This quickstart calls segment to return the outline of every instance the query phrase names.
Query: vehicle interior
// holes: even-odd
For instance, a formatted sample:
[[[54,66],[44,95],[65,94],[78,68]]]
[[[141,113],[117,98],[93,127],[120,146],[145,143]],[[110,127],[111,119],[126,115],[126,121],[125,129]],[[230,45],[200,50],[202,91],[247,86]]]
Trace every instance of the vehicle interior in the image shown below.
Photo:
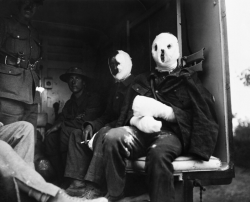
[[[197,52],[202,55],[202,70],[198,73],[202,82],[215,98],[215,105],[220,127],[218,141],[213,156],[219,159],[221,163],[216,169],[189,169],[176,172],[176,182],[177,201],[192,201],[192,190],[194,186],[218,185],[229,184],[234,176],[233,163],[230,88],[227,43],[226,18],[224,0],[213,1],[207,0],[200,1],[196,0],[77,0],[45,0],[43,5],[39,7],[33,20],[33,24],[40,34],[43,47],[43,57],[38,72],[40,76],[40,86],[45,89],[41,96],[42,101],[39,107],[41,128],[48,124],[53,124],[56,113],[60,112],[71,93],[68,88],[67,84],[62,82],[59,78],[69,67],[74,66],[82,67],[95,78],[91,85],[92,90],[98,91],[106,99],[105,95],[114,81],[109,71],[108,62],[108,54],[114,50],[123,50],[129,53],[133,62],[132,73],[136,75],[154,69],[155,65],[151,55],[151,45],[156,35],[166,31],[175,35],[179,41],[181,56],[189,56]],[[9,15],[14,0],[0,0],[0,15]],[[130,161],[130,173],[139,173],[134,163]],[[54,111],[55,102],[59,105],[58,112]],[[201,162],[195,158],[195,163]]]

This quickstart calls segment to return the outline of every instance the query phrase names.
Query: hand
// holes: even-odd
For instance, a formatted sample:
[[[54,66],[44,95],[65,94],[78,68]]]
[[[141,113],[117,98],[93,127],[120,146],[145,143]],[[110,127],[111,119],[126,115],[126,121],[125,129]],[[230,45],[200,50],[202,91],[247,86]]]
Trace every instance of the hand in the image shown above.
[[[89,140],[92,138],[93,134],[93,129],[91,125],[88,125],[84,128],[83,133],[83,138],[85,143],[87,144],[88,143],[88,139]]]
[[[133,116],[130,120],[130,124],[136,127],[141,131],[147,133],[152,133],[159,132],[162,126],[162,122],[160,121],[155,120],[154,118],[150,116],[138,117]]]
[[[52,125],[52,129],[51,127],[50,129],[46,131],[45,136],[49,135],[49,134],[58,130],[60,129],[58,128],[60,128],[62,123],[59,123],[57,124],[53,126]]]
[[[147,116],[151,116],[157,118],[161,118],[168,121],[175,121],[175,115],[172,108],[152,98],[137,95],[134,100],[133,103],[132,107],[134,114],[134,116],[140,117]]]

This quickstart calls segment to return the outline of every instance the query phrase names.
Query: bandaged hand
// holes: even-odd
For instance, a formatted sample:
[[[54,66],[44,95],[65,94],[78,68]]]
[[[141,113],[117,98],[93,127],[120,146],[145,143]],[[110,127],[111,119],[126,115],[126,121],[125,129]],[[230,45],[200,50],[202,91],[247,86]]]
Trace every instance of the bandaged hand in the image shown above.
[[[160,121],[155,120],[153,117],[149,116],[139,117],[133,116],[130,120],[130,124],[136,127],[141,131],[146,133],[150,133],[159,132],[162,126],[162,122]]]
[[[134,100],[133,103],[132,108],[134,113],[132,114],[135,116],[140,117],[147,116],[151,116],[157,118],[161,118],[167,121],[174,122],[175,120],[175,115],[173,110],[172,107],[170,107],[152,98],[151,98],[144,96],[137,95]]]

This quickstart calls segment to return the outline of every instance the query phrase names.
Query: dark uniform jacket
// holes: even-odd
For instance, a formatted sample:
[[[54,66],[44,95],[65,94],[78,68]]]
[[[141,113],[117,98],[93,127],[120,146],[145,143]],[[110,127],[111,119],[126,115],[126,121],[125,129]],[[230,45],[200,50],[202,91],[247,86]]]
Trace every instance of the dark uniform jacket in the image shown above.
[[[130,75],[126,80],[121,82],[117,82],[115,85],[115,87],[109,98],[107,106],[102,116],[97,119],[93,121],[88,122],[88,124],[91,124],[93,128],[93,131],[96,132],[100,130],[100,128],[101,128],[106,125],[111,127],[115,127],[116,125],[117,120],[120,115],[122,106],[124,102],[125,96],[130,86],[134,79],[134,75]]]
[[[136,95],[141,95],[154,98],[159,101],[173,108],[177,122],[175,123],[171,123],[164,120],[161,120],[163,124],[162,129],[167,129],[175,133],[181,139],[185,154],[191,154],[199,156],[202,160],[208,160],[213,152],[216,144],[218,133],[218,126],[213,105],[214,104],[213,97],[202,85],[196,74],[193,70],[176,68],[170,75],[167,73],[160,73],[156,71],[140,75],[136,77],[134,82],[127,95],[124,107],[118,121],[118,126],[128,125],[133,115],[132,106],[133,101]]]
[[[73,127],[75,128],[82,129],[82,125],[83,125],[85,121],[90,121],[94,120],[98,117],[99,117],[102,112],[102,107],[101,98],[98,94],[94,93],[87,92],[83,92],[83,93],[80,97],[76,99],[74,95],[72,94],[71,98],[66,102],[58,118],[55,122],[55,124],[62,122],[63,122],[65,126]]]
[[[1,57],[9,54],[12,55],[17,56],[18,53],[23,53],[23,57],[25,61],[21,61],[19,68],[12,65],[5,65],[3,59],[1,59],[0,64],[0,97],[2,97],[17,100],[26,103],[31,104],[39,102],[40,96],[35,91],[36,86],[38,86],[39,82],[39,78],[35,71],[28,68],[29,64],[33,64],[38,61],[41,56],[41,45],[36,31],[29,23],[28,25],[18,21],[17,17],[12,16],[0,19],[0,45]]]

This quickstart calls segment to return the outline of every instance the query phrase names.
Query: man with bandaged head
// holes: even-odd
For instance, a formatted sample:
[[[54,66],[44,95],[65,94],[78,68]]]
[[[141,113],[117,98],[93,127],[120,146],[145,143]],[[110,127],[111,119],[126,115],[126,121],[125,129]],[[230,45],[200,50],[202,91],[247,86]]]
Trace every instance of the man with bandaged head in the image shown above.
[[[169,33],[160,33],[154,40],[152,46],[152,55],[156,64],[156,68],[153,71],[142,74],[136,77],[129,90],[118,122],[122,127],[114,128],[109,130],[104,137],[103,144],[104,169],[108,192],[107,197],[109,201],[118,201],[124,197],[124,192],[126,176],[125,170],[126,166],[125,159],[135,160],[140,157],[146,156],[146,161],[145,170],[147,178],[149,194],[151,202],[175,202],[173,170],[172,161],[182,154],[194,155],[205,161],[209,159],[214,150],[218,133],[218,127],[213,107],[213,100],[212,96],[202,85],[197,76],[197,73],[188,68],[182,68],[177,61],[180,55],[179,52],[178,40],[175,36]]]
[[[7,124],[23,120],[30,122],[36,127],[38,108],[38,104],[40,101],[40,96],[36,89],[39,83],[39,78],[36,72],[39,62],[41,59],[41,45],[38,34],[34,27],[32,26],[31,21],[38,7],[43,4],[43,0],[17,0],[18,12],[10,16],[6,17],[0,19],[0,107],[0,120],[5,124]]]
[[[84,131],[76,130],[71,133],[69,144],[69,150],[67,158],[67,162],[65,176],[74,179],[71,185],[66,191],[69,195],[83,197],[87,199],[93,199],[101,196],[105,193],[102,189],[102,187],[105,183],[105,176],[103,167],[102,139],[106,132],[112,128],[117,126],[117,122],[128,88],[129,90],[130,85],[134,79],[134,77],[131,73],[132,65],[132,61],[129,54],[121,50],[113,52],[108,60],[110,71],[115,81],[115,84],[110,95],[107,106],[104,113],[100,117],[93,121],[84,122]],[[93,138],[94,132],[96,134]]]

